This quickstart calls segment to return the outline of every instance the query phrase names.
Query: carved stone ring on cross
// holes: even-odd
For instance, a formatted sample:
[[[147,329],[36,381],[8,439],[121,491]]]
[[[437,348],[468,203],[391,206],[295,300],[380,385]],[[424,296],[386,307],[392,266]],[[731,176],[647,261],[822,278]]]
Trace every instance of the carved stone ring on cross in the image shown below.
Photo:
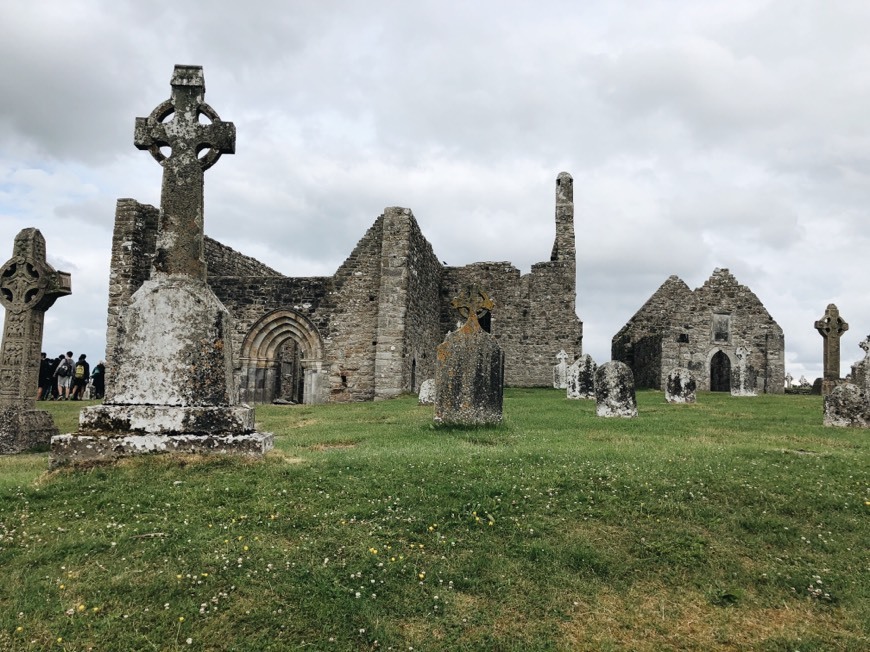
[[[217,148],[206,143],[198,147],[196,154],[203,170],[207,170],[219,160],[222,152]],[[146,119],[150,127],[156,124],[163,124],[176,110],[172,100],[166,100],[156,107]],[[153,158],[162,165],[167,156],[161,151],[160,147],[172,147],[171,143],[154,139],[148,149]],[[197,107],[197,115],[205,115],[213,124],[222,122],[216,111],[205,102],[200,102]],[[207,148],[210,150],[200,158],[199,153]],[[149,133],[153,134],[155,130],[151,129]]]
[[[494,306],[493,302],[484,291],[476,287],[471,287],[467,291],[456,297],[451,301],[451,306],[458,311],[463,318],[468,318],[472,310],[478,318],[487,312],[492,310]]]
[[[45,294],[46,284],[44,276],[38,268],[21,255],[8,260],[0,270],[0,303],[8,310],[14,314],[32,308],[38,304]]]

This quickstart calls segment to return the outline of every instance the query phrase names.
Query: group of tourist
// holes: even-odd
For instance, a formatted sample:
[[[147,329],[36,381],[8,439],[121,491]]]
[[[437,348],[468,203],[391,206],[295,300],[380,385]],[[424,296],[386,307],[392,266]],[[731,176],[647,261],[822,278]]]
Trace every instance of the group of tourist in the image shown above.
[[[69,351],[64,354],[59,355],[56,359],[48,358],[46,352],[41,354],[39,381],[37,400],[83,400],[88,386],[92,381],[92,390],[90,398],[97,399],[103,399],[105,387],[105,364],[102,360],[91,370],[86,354],[80,354],[77,360],[73,361],[73,352]]]

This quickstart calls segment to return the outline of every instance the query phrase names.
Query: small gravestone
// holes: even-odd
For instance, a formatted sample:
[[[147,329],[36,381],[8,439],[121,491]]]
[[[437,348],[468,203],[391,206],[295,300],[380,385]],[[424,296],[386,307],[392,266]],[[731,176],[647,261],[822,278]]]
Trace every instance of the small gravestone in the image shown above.
[[[786,375],[784,379],[785,383],[785,388],[791,389],[794,380],[792,375],[789,373]]]
[[[502,420],[503,398],[503,354],[494,337],[481,328],[477,313],[487,313],[494,306],[486,293],[477,288],[470,288],[465,295],[454,299],[452,305],[466,320],[465,324],[457,331],[448,335],[444,342],[437,347],[435,385],[435,423],[451,425],[484,425],[499,424]]]
[[[849,329],[849,324],[843,320],[836,305],[832,303],[827,306],[825,314],[813,324],[824,340],[823,349],[823,377],[821,389],[821,393],[827,397],[840,380],[840,343],[842,335]]]
[[[824,411],[823,422],[825,426],[841,427],[870,428],[870,395],[867,388],[850,383],[840,383],[833,388],[830,394],[824,397]]]
[[[597,368],[595,375],[596,414],[600,417],[612,417],[633,418],[638,416],[633,373],[627,364],[617,361],[611,361]]]
[[[732,369],[731,376],[731,395],[749,397],[756,396],[756,385],[757,373],[750,363],[750,357],[751,349],[748,347],[738,346],[735,352],[737,363]]]
[[[567,399],[584,399],[595,400],[595,373],[597,369],[597,365],[589,354],[585,354],[576,360],[573,364],[568,367],[567,376]]]
[[[696,396],[697,382],[692,373],[687,368],[674,368],[669,373],[666,380],[665,398],[668,403],[696,403]]]
[[[426,379],[420,386],[418,397],[418,405],[434,405],[435,401],[435,379]]]
[[[811,386],[810,393],[812,395],[822,395],[824,388],[824,379],[821,377],[815,379]]]
[[[46,261],[46,242],[40,231],[34,228],[27,228],[18,233],[14,241],[12,258],[0,268],[0,303],[5,309],[3,334],[0,346],[0,454],[10,454],[48,445],[52,436],[59,434],[48,412],[36,409],[35,393],[39,383],[40,359],[45,313],[58,298],[71,294],[71,279],[68,273],[55,271]]]
[[[567,362],[568,354],[563,350],[561,350],[556,356],[558,362],[553,368],[553,387],[557,389],[567,389],[567,371],[568,367]]]
[[[254,409],[240,403],[234,382],[231,343],[233,328],[230,315],[207,283],[204,259],[204,173],[224,154],[234,154],[235,125],[221,121],[217,113],[204,101],[205,85],[201,66],[176,66],[171,82],[171,99],[160,104],[147,118],[136,118],[134,141],[137,148],[149,151],[163,168],[160,215],[150,277],[134,294],[121,316],[111,378],[103,404],[86,408],[80,413],[80,432],[52,438],[51,466],[81,461],[115,459],[123,456],[158,452],[262,454],[272,447],[272,434],[254,432]]]

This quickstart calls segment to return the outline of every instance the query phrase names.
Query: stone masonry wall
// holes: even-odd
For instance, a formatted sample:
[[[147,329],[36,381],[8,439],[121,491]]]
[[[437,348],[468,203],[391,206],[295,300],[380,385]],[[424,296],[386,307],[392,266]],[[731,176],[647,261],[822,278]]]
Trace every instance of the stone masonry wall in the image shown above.
[[[204,255],[207,265],[208,275],[219,277],[240,277],[244,276],[281,277],[282,274],[251,257],[246,256],[219,242],[206,236],[204,240]]]
[[[140,203],[132,199],[126,198],[117,200],[113,235],[107,317],[106,375],[110,382],[113,377],[114,352],[118,342],[118,329],[120,312],[129,302],[131,296],[150,276],[151,260],[156,247],[156,238],[159,214],[159,210],[152,206]]]

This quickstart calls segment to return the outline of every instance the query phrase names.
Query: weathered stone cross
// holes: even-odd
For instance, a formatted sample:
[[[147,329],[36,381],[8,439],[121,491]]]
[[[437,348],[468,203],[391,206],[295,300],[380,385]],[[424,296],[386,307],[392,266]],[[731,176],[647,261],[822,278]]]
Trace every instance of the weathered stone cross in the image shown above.
[[[840,316],[837,306],[833,303],[828,305],[825,313],[821,319],[816,321],[814,325],[820,335],[824,338],[823,359],[823,381],[837,381],[840,377],[840,338],[850,327]]]
[[[482,314],[493,309],[494,305],[493,301],[489,298],[486,292],[475,286],[471,286],[464,292],[452,300],[451,306],[459,312],[461,316],[467,319],[466,323],[461,330],[471,331],[482,330],[478,320],[478,314]]]
[[[33,227],[21,231],[15,238],[12,258],[0,268],[0,302],[6,310],[0,358],[0,405],[16,404],[25,406],[33,403],[38,382],[40,359],[45,311],[60,297],[71,293],[70,274],[56,271],[46,262],[46,247],[45,240],[40,231]]]
[[[146,118],[136,118],[134,142],[137,148],[149,151],[163,167],[161,198],[161,214],[154,268],[158,272],[183,275],[204,279],[206,270],[203,257],[204,211],[203,189],[204,171],[216,163],[221,154],[233,154],[235,145],[235,125],[221,121],[218,115],[204,100],[205,88],[202,67],[176,65],[171,82],[172,90],[171,99],[163,102]],[[200,124],[200,115],[210,119],[210,124]],[[172,148],[168,157],[160,150],[164,147]]]

